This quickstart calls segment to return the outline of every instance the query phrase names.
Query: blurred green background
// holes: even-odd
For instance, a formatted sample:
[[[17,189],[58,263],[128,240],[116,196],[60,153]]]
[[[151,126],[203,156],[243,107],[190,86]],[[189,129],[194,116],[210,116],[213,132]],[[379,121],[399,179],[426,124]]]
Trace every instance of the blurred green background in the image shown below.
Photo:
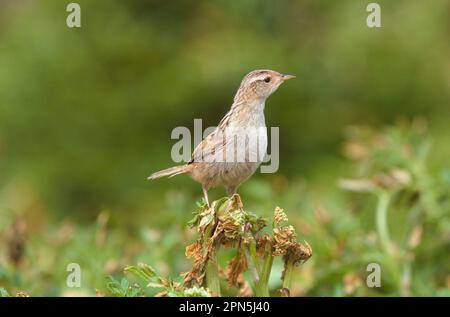
[[[69,28],[65,26],[67,1],[0,1],[0,244],[0,285],[13,294],[22,290],[32,295],[95,295],[95,289],[103,289],[105,275],[120,275],[124,265],[144,260],[163,275],[174,277],[189,268],[190,261],[184,258],[184,241],[193,241],[195,232],[184,229],[201,194],[200,186],[187,177],[149,182],[145,178],[154,171],[171,166],[171,130],[177,126],[193,127],[193,118],[202,118],[204,127],[216,125],[228,109],[242,77],[252,69],[267,68],[297,75],[297,79],[284,85],[268,101],[266,109],[267,125],[280,127],[280,170],[275,174],[257,174],[239,189],[246,207],[262,215],[270,215],[277,204],[285,209],[303,239],[309,240],[315,255],[305,266],[297,270],[294,295],[447,295],[450,282],[449,264],[448,196],[450,163],[450,2],[445,0],[425,1],[414,0],[378,1],[382,9],[382,28],[367,28],[366,23],[368,1],[210,1],[78,1],[82,11],[82,28]],[[429,190],[441,210],[437,218],[421,218],[423,237],[417,256],[418,265],[411,265],[407,287],[385,274],[380,290],[365,287],[365,264],[375,259],[376,243],[369,243],[375,229],[374,212],[377,200],[369,195],[350,194],[337,187],[338,179],[362,176],[356,165],[343,154],[350,126],[365,126],[377,131],[385,131],[385,126],[398,126],[414,118],[428,127],[427,139],[432,145],[426,165],[428,182],[422,184],[412,168],[413,181],[409,193]],[[81,289],[68,289],[65,283],[67,263],[80,263],[84,273]],[[403,241],[405,236],[394,236],[406,226],[402,213],[392,209],[390,227],[394,240]],[[278,288],[281,263],[275,264],[272,286]],[[216,189],[209,196],[216,199],[224,195],[223,189]],[[320,222],[324,214],[331,220],[325,224]],[[368,245],[359,245],[366,236]],[[387,169],[400,167],[394,162]]]

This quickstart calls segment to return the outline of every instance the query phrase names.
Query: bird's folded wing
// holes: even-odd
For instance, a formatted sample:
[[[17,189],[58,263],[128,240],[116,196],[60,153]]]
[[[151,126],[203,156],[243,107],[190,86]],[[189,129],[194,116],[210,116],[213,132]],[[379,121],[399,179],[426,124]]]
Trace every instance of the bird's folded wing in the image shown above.
[[[222,129],[218,127],[199,144],[194,150],[191,161],[188,163],[201,162],[254,162],[258,161],[258,148],[260,144],[257,131],[249,131],[254,133],[247,136],[246,131],[230,129]]]
[[[226,147],[227,139],[224,133],[217,127],[215,130],[199,143],[193,152],[191,161],[188,163],[199,162],[215,162],[220,161],[221,156],[223,159]]]

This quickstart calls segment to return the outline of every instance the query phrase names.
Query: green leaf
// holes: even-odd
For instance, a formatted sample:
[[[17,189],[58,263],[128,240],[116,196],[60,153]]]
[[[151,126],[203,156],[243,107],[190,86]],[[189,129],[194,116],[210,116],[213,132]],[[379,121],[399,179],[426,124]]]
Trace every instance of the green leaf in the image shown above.
[[[3,288],[0,288],[0,297],[11,297],[7,290]]]
[[[139,263],[138,266],[127,266],[124,270],[125,272],[130,273],[135,276],[142,279],[142,280],[146,283],[150,282],[152,278],[153,278],[157,275],[156,274],[153,268],[152,268],[148,265],[144,263]]]
[[[189,228],[193,228],[194,227],[198,224],[199,220],[199,216],[198,213],[193,213],[195,214],[193,218],[190,220],[189,220],[187,224]]]

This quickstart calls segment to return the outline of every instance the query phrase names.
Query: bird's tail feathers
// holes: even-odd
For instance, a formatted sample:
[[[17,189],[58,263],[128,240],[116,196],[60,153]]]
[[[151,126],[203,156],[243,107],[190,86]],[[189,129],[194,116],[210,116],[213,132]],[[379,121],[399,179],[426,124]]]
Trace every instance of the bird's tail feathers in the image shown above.
[[[170,177],[189,172],[191,170],[191,166],[189,165],[183,165],[179,166],[176,166],[159,171],[154,173],[147,178],[148,179],[150,180],[159,178],[167,176]]]

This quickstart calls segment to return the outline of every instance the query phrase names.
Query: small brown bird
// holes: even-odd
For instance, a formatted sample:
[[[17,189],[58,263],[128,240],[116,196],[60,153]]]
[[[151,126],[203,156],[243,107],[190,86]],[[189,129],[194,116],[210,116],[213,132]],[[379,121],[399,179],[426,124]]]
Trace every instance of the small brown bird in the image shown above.
[[[201,183],[205,201],[209,206],[208,189],[221,185],[226,186],[229,197],[234,195],[239,185],[246,180],[254,173],[261,163],[267,150],[267,134],[264,114],[265,100],[285,81],[296,77],[292,75],[287,75],[271,70],[256,70],[251,72],[244,77],[236,94],[230,110],[223,118],[215,130],[205,138],[194,150],[191,161],[185,165],[177,166],[153,173],[148,179],[154,179],[166,176],[171,177],[180,174],[190,174],[193,179]]]

